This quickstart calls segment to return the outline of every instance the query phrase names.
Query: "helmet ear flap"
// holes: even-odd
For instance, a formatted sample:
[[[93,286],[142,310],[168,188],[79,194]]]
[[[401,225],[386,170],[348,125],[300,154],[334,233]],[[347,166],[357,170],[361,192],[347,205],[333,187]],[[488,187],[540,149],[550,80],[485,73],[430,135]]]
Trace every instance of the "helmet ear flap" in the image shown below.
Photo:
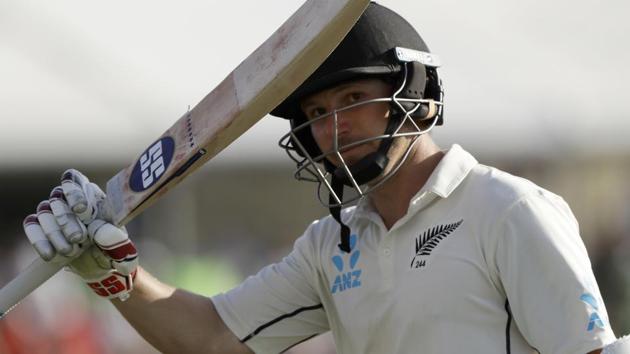
[[[400,94],[402,98],[416,99],[420,99],[424,98],[424,94],[427,78],[426,70],[425,66],[418,62],[414,61],[412,62],[406,63],[406,67],[407,75],[405,85],[402,90]],[[402,72],[404,73],[404,69]]]
[[[442,84],[437,72],[436,68],[428,68],[427,71],[427,80],[425,90],[425,97],[434,101],[439,102],[443,102],[443,93]],[[438,107],[435,103],[431,102],[431,110],[427,118],[432,118],[437,116],[437,122],[434,124],[438,126],[443,125],[443,107]]]
[[[423,99],[425,96],[425,89],[427,81],[427,74],[425,66],[418,62],[411,62],[405,63],[405,69],[401,71],[401,75],[407,75],[400,80],[405,80],[405,84],[398,96],[405,99]],[[427,118],[433,109],[428,104],[421,104],[412,115],[412,118],[422,119]],[[409,102],[399,101],[406,111],[412,111],[418,103],[414,102]]]
[[[399,94],[399,98],[412,99],[426,99],[430,101],[422,103],[411,115],[412,118],[421,120],[435,117],[438,113],[438,107],[434,101],[439,99],[439,94],[434,93],[434,87],[438,84],[431,82],[437,79],[431,70],[427,70],[426,66],[418,62],[415,61],[406,63],[406,80],[404,86]],[[416,102],[399,102],[407,112],[414,109],[418,103]]]

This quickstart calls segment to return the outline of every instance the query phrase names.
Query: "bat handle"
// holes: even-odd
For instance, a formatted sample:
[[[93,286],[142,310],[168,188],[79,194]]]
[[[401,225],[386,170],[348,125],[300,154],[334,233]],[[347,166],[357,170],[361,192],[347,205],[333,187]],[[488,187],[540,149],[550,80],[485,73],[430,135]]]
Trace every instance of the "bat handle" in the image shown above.
[[[55,260],[48,262],[38,257],[25,269],[21,272],[11,281],[0,289],[0,318],[2,318],[23,299],[34,290],[55,274],[71,260],[69,259],[62,261]]]

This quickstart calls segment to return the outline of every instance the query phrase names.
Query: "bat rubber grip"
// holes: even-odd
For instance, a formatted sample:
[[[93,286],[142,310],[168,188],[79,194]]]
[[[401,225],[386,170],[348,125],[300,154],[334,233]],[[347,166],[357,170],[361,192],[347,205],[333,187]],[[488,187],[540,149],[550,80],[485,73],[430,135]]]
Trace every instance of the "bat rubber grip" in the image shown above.
[[[17,276],[7,284],[0,289],[0,318],[2,318],[15,306],[23,299],[34,290],[55,274],[71,260],[64,261],[56,261],[47,262],[38,257],[25,269]]]

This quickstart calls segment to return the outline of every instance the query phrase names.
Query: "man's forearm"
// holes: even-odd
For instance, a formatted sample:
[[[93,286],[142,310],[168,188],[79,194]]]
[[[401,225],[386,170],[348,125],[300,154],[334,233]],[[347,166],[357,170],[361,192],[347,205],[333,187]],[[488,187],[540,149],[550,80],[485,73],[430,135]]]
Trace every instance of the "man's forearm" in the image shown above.
[[[165,353],[211,353],[215,351],[225,353],[249,353],[248,349],[227,329],[208,298],[169,286],[161,282],[140,267],[135,280],[134,289],[130,298],[126,301],[112,300],[115,306],[140,335],[157,349]]]

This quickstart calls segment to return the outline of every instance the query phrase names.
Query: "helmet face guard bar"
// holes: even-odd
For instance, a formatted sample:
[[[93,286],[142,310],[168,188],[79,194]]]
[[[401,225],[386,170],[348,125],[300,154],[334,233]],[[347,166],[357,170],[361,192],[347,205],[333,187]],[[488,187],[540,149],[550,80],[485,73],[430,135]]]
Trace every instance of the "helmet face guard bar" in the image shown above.
[[[440,64],[437,57],[429,53],[403,48],[395,48],[394,51],[398,59],[402,64],[402,78],[400,85],[390,97],[386,97],[367,100],[343,107],[293,127],[291,131],[280,139],[279,144],[287,153],[297,166],[294,176],[297,180],[308,181],[318,183],[317,193],[320,203],[328,208],[344,206],[361,198],[380,186],[396,173],[407,159],[419,136],[432,130],[441,116],[443,107],[443,90],[439,82],[439,100],[422,98],[405,98],[400,96],[407,83],[410,62],[416,61],[428,67],[436,67]],[[393,131],[346,144],[340,146],[337,138],[338,120],[338,114],[362,106],[382,102],[389,103],[399,120]],[[381,139],[381,146],[385,141],[408,136],[412,138],[403,155],[388,172],[364,182],[354,174],[351,167],[343,159],[342,153],[354,147]],[[309,149],[300,141],[299,136],[304,134],[306,129],[309,135],[312,124],[327,119],[333,119],[333,148],[313,157],[313,149]],[[340,174],[333,168],[341,168],[345,176],[346,184],[355,191],[354,195],[346,200],[333,189],[332,182],[335,174]],[[411,116],[422,107],[433,105],[437,112],[425,118],[415,118]],[[423,129],[416,122],[432,119],[431,124]],[[329,199],[323,198],[321,191],[325,188],[329,193]],[[333,166],[328,157],[334,157],[340,166]],[[389,119],[397,119],[391,115]]]

